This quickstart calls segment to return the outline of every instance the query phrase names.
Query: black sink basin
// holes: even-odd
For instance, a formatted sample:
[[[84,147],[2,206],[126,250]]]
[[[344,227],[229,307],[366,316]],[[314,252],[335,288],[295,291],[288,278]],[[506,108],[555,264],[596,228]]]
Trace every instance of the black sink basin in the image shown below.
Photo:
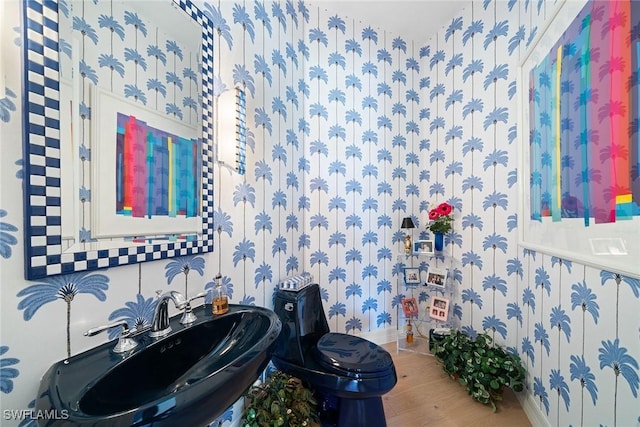
[[[55,364],[48,370],[42,379],[36,405],[37,410],[52,410],[68,414],[68,419],[48,421],[46,425],[128,426],[133,425],[207,425],[222,414],[258,377],[268,363],[281,328],[280,320],[272,311],[261,307],[231,305],[228,314],[213,317],[206,306],[193,310],[199,319],[189,327],[180,326],[178,316],[171,320],[173,333],[161,339],[153,339],[144,334],[135,338],[141,344],[125,356],[112,353],[114,341]]]

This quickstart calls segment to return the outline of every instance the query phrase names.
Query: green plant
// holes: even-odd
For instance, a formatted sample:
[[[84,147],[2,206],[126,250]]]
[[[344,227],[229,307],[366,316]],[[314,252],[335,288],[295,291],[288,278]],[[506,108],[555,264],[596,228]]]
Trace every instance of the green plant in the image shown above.
[[[291,426],[310,426],[312,422],[318,422],[317,409],[317,403],[311,391],[303,385],[300,380],[276,369],[263,383],[251,387],[244,395],[245,400],[242,421],[242,427]]]
[[[526,372],[519,356],[508,352],[506,349],[494,343],[491,337],[487,333],[480,334],[474,339],[462,332],[452,330],[450,335],[446,336],[441,342],[434,343],[434,355],[445,371],[451,378],[456,379],[465,386],[469,394],[476,400],[485,404],[491,404],[494,412],[496,411],[496,402],[502,400],[502,393],[505,386],[517,391],[523,391]]]

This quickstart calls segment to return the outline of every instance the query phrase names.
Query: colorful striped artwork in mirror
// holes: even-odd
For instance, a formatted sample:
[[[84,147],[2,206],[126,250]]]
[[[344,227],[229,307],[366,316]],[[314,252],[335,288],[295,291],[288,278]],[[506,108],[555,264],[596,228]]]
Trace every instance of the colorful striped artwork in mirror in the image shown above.
[[[144,121],[138,120],[134,116],[118,113],[117,117],[116,150],[116,213],[120,215],[150,218],[154,216],[181,217],[194,217],[199,215],[201,210],[201,145],[198,140],[185,138],[148,126]]]

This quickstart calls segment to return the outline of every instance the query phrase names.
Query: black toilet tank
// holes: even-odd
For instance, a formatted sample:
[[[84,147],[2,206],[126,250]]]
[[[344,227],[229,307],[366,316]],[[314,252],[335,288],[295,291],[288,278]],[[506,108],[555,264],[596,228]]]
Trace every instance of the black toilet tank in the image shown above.
[[[318,284],[311,284],[298,291],[277,290],[276,294],[274,311],[280,318],[282,322],[282,331],[278,339],[273,355],[301,366],[304,366],[304,359],[306,351],[313,347],[322,336],[329,332],[328,324],[325,316]]]

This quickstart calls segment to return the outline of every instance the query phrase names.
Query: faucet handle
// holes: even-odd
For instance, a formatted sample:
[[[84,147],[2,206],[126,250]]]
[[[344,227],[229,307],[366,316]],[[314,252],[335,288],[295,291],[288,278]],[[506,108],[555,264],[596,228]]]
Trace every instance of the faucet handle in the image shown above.
[[[187,302],[189,303],[194,300],[199,298],[203,298],[206,297],[207,293],[206,291],[203,291],[188,299]]]
[[[113,350],[116,353],[123,353],[133,349],[139,344],[130,337],[133,331],[129,329],[128,324],[124,319],[120,321],[111,324],[99,326],[90,329],[83,334],[86,336],[93,336],[98,334],[106,330],[117,327],[121,327],[122,328],[118,338],[118,341]]]
[[[206,297],[207,293],[203,291],[192,297],[188,299],[184,307],[184,313],[179,322],[183,325],[188,325],[194,322],[198,319],[192,311],[191,302],[193,300]]]

